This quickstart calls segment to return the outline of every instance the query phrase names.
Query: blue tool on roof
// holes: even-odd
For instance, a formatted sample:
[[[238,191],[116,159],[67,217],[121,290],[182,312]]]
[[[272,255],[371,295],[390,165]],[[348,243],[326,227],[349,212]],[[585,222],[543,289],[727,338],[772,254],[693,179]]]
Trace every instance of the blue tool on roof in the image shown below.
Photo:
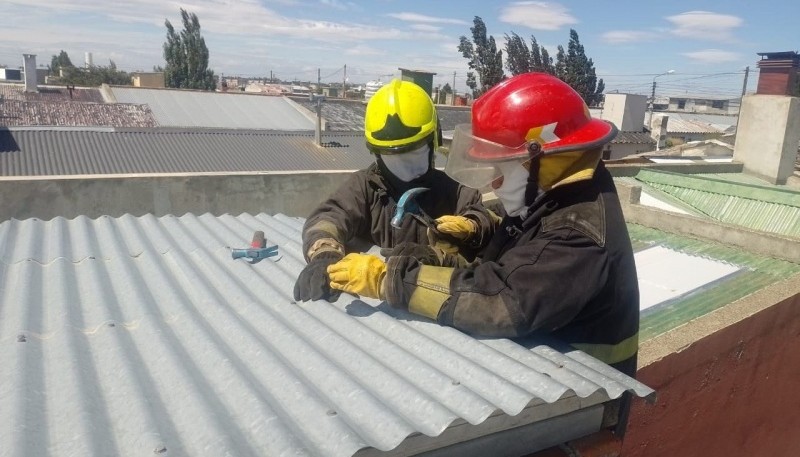
[[[231,254],[233,259],[245,258],[252,264],[257,263],[266,258],[278,256],[279,254],[277,245],[270,246],[266,246],[266,240],[263,231],[255,231],[253,239],[249,248],[241,249],[232,249]]]

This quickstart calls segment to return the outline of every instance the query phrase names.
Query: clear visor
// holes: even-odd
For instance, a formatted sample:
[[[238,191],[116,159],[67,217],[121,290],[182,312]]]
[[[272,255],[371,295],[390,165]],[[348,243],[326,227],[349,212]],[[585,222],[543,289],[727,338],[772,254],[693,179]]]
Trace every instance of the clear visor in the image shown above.
[[[509,163],[518,163],[528,159],[527,143],[513,148],[473,136],[470,124],[459,124],[455,128],[444,171],[453,179],[468,187],[479,189],[488,186],[503,174]]]

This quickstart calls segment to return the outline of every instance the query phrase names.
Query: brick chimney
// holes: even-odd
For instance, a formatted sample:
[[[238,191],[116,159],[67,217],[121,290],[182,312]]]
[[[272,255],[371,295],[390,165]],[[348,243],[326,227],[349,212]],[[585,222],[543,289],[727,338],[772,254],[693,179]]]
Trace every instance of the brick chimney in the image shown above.
[[[756,53],[763,58],[756,63],[760,71],[757,89],[757,94],[768,95],[785,95],[796,96],[797,74],[800,69],[800,55],[794,51],[788,51],[786,52],[776,52]]]

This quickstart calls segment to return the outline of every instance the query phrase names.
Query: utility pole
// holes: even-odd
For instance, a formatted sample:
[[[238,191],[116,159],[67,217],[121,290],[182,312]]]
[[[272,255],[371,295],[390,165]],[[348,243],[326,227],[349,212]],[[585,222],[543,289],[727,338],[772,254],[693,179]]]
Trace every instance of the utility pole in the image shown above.
[[[272,84],[273,80],[273,72],[274,71],[270,70],[270,81]]]
[[[346,65],[345,63],[344,68],[343,84],[342,89],[342,98],[346,98],[346,88],[347,76],[346,69]]]
[[[318,68],[318,76],[317,93],[322,93],[321,82],[321,70],[322,69]]]
[[[456,78],[456,73],[454,70],[453,77],[452,97],[452,105],[455,106],[456,102],[456,92],[455,88]]]
[[[745,73],[743,83],[742,91],[739,105],[739,109],[737,113],[737,120],[739,116],[740,116],[743,103],[743,97],[745,96],[746,92],[748,78],[749,72],[749,67],[748,65],[745,69]]]
[[[748,65],[745,69],[744,82],[743,80],[742,94],[741,92],[742,97],[744,97],[746,93],[747,84],[748,80],[749,71],[749,67]]]

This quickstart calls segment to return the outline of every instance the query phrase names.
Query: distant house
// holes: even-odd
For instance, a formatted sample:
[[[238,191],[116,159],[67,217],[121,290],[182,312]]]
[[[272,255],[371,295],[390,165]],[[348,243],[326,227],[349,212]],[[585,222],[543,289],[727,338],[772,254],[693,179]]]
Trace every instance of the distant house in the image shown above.
[[[670,96],[666,111],[718,114],[729,114],[734,115],[738,114],[740,103],[740,98],[708,97],[683,96]]]
[[[165,76],[164,72],[133,72],[131,75],[132,86],[136,87],[159,88],[165,88]]]

